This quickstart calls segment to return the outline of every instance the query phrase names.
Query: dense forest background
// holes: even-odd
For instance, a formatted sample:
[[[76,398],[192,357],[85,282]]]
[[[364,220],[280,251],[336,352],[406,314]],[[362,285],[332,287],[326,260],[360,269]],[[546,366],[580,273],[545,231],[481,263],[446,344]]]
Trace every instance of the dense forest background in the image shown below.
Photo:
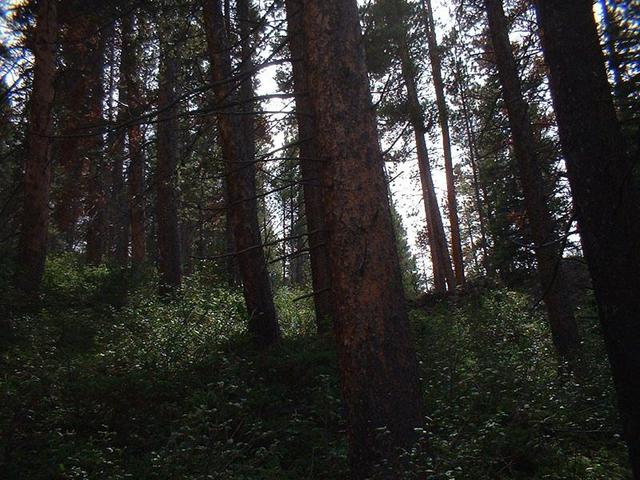
[[[0,478],[15,479],[300,479],[640,479],[640,173],[640,4],[633,0],[365,0],[27,0],[0,4]]]

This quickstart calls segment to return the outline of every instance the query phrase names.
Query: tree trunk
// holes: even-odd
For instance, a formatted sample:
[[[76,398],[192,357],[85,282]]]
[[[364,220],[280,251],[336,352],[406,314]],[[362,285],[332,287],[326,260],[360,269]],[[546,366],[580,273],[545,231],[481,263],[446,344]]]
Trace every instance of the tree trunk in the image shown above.
[[[420,407],[421,402],[416,360],[410,336],[399,263],[394,237],[383,169],[383,160],[378,141],[375,114],[371,102],[356,0],[303,0],[303,24],[308,91],[315,117],[319,161],[322,166],[322,180],[327,249],[331,271],[331,293],[343,396],[347,410],[352,479],[369,478],[374,472],[384,478],[404,478],[397,448],[410,448],[415,438],[415,429],[421,422]],[[391,470],[383,471],[378,466],[385,458]]]
[[[583,0],[566,0],[562,1],[538,0],[536,4],[544,55],[549,69],[551,90],[584,253],[592,278],[599,314],[617,393],[621,417],[635,478],[640,479],[640,341],[639,317],[640,313],[640,227],[639,194],[633,181],[634,163],[626,153],[623,137],[617,120],[592,11],[592,2]]]
[[[302,0],[286,0],[286,7],[289,47],[292,58],[292,66],[300,158],[300,169],[302,180],[305,211],[309,247],[317,331],[322,334],[329,332],[331,327],[330,273],[326,247],[322,191],[320,182],[322,165],[316,153],[318,149],[314,118],[308,90],[304,44],[303,20],[302,11]]]
[[[52,111],[54,95],[54,82],[56,71],[55,53],[56,49],[57,20],[56,2],[51,0],[39,0],[37,7],[37,18],[33,46],[34,64],[33,85],[31,94],[24,183],[24,196],[23,219],[19,247],[18,266],[16,280],[17,286],[26,292],[36,292],[40,287],[44,270],[47,248],[47,240],[49,217],[49,188],[51,167],[50,162],[50,147],[53,124]]]
[[[518,70],[509,39],[507,21],[503,9],[502,0],[485,0],[491,39],[496,63],[513,139],[514,154],[518,165],[520,182],[522,186],[530,236],[536,257],[538,274],[542,296],[546,308],[554,344],[559,355],[565,359],[569,359],[578,351],[580,342],[577,326],[571,305],[567,300],[568,292],[561,263],[562,252],[554,232],[554,221],[547,207],[541,160],[537,154],[538,146],[534,136],[526,102],[523,96]]]
[[[111,200],[113,212],[113,242],[114,248],[113,255],[116,265],[123,267],[127,265],[129,257],[129,238],[130,226],[129,209],[125,187],[124,169],[125,147],[127,129],[124,125],[128,116],[129,95],[127,89],[127,82],[132,74],[134,55],[132,42],[133,38],[133,19],[131,14],[123,17],[121,27],[121,41],[120,76],[118,88],[118,110],[116,121],[118,127],[111,140],[109,153],[112,158],[112,191]]]
[[[104,90],[103,86],[105,39],[103,34],[95,33],[88,41],[90,46],[88,72],[89,87],[87,125],[91,129],[84,131],[90,135],[83,144],[86,149],[89,160],[89,172],[86,211],[88,218],[86,237],[86,260],[89,265],[99,265],[102,261],[105,248],[105,216],[106,206],[104,169],[103,142],[102,134]],[[93,32],[98,27],[92,22]]]
[[[472,170],[472,179],[477,213],[480,226],[481,240],[481,246],[483,254],[482,264],[488,276],[493,277],[495,273],[488,252],[488,244],[484,202],[481,197],[486,197],[486,195],[481,196],[480,177],[478,162],[479,155],[478,154],[471,121],[471,115],[464,87],[460,84],[460,100],[464,122],[464,128],[468,146],[470,163]],[[461,81],[461,73],[458,69],[458,76]]]
[[[135,45],[135,36],[132,26],[128,33],[126,41],[123,45],[128,47],[123,52],[123,75],[126,86],[128,103],[127,108],[129,125],[128,130],[128,149],[129,153],[128,182],[129,215],[131,234],[131,261],[134,268],[139,268],[145,260],[146,252],[144,189],[144,154],[142,149],[144,141],[141,127],[137,120],[139,115],[140,93],[137,76],[137,67]]]
[[[432,9],[431,0],[424,0],[427,17],[427,30],[430,60],[439,118],[439,122],[442,134],[447,191],[447,200],[451,233],[451,251],[455,273],[456,285],[463,285],[465,280],[464,273],[464,268],[458,212],[450,135],[448,110],[442,76],[440,54],[438,48]]]
[[[58,13],[66,27],[62,40],[62,55],[67,66],[60,74],[60,93],[62,109],[61,115],[62,137],[56,144],[54,149],[56,159],[63,171],[62,185],[57,196],[53,214],[56,225],[63,236],[68,249],[72,250],[76,242],[76,228],[81,212],[81,199],[84,188],[79,188],[84,173],[83,140],[81,134],[86,133],[83,129],[86,125],[86,102],[90,87],[90,76],[88,70],[88,54],[85,42],[92,37],[91,23],[87,15],[74,11],[69,4]]]
[[[249,331],[256,344],[263,347],[275,343],[279,338],[279,327],[273,300],[272,289],[261,239],[257,214],[256,181],[256,167],[252,148],[253,144],[244,127],[244,123],[238,114],[238,108],[232,105],[238,96],[234,92],[236,86],[233,80],[229,45],[220,0],[203,0],[206,33],[214,85],[214,92],[222,110],[218,115],[220,141],[225,162],[229,202],[227,206],[232,226],[234,242],[243,283],[245,301],[249,315]]]
[[[158,268],[160,276],[159,290],[161,294],[169,294],[180,287],[182,274],[181,261],[181,247],[179,231],[178,210],[177,174],[176,170],[178,153],[177,136],[178,127],[177,120],[177,105],[175,92],[176,84],[176,67],[173,53],[169,50],[173,45],[161,44],[161,62],[158,101],[159,114],[157,131],[156,214],[158,233],[158,249],[159,257]]]
[[[424,116],[417,89],[415,75],[415,67],[411,58],[407,38],[406,26],[403,22],[403,31],[397,30],[395,39],[401,63],[401,68],[408,99],[410,121],[414,131],[420,176],[425,206],[425,212],[434,276],[434,288],[436,292],[444,292],[448,288],[453,291],[456,284],[445,233],[434,187],[425,136],[426,130],[424,123]],[[397,21],[404,17],[400,4],[396,1],[396,19],[389,18],[388,21]]]

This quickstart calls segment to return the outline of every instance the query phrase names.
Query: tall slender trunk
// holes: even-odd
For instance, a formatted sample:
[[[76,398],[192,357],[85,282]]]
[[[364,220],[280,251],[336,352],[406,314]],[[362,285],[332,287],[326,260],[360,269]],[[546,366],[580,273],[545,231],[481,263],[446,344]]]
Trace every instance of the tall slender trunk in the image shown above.
[[[113,259],[116,265],[123,267],[127,265],[129,257],[129,237],[130,227],[129,210],[125,186],[124,169],[125,150],[127,129],[124,125],[127,121],[129,104],[126,78],[130,75],[126,70],[131,68],[132,51],[133,15],[127,15],[122,19],[121,28],[120,75],[118,86],[118,102],[116,120],[118,126],[109,138],[108,155],[111,160],[111,194],[110,203],[112,227]]]
[[[431,0],[424,1],[427,18],[427,33],[429,48],[429,56],[430,60],[439,118],[439,122],[442,135],[446,181],[447,185],[447,199],[451,236],[451,251],[455,273],[456,285],[463,285],[465,280],[464,273],[464,267],[457,202],[449,125],[449,115],[442,76],[440,55],[437,42]]]
[[[464,87],[460,86],[460,99],[464,123],[465,135],[467,138],[467,143],[470,162],[472,170],[472,178],[474,193],[474,198],[480,226],[481,240],[481,246],[483,255],[482,263],[486,273],[492,277],[494,273],[488,251],[488,244],[484,202],[481,197],[487,198],[485,194],[481,196],[480,177],[478,158],[479,158],[473,129],[471,122],[471,115]],[[458,70],[458,76],[461,77],[461,72]]]
[[[352,479],[367,479],[375,472],[387,478],[404,478],[397,448],[409,448],[415,438],[415,429],[420,423],[420,393],[416,360],[410,336],[400,268],[394,237],[383,169],[383,160],[378,141],[376,121],[371,102],[356,0],[303,0],[303,24],[308,91],[315,117],[319,161],[322,165],[322,179],[327,249],[331,271],[331,293],[343,396],[347,410]],[[385,458],[389,463],[390,471],[381,472],[375,468]]]
[[[56,2],[52,0],[39,0],[37,7],[35,37],[33,42],[34,68],[32,92],[30,98],[29,123],[27,137],[27,146],[24,185],[24,200],[22,228],[20,238],[16,285],[25,292],[36,292],[40,287],[44,270],[47,248],[47,240],[49,217],[48,205],[51,167],[50,162],[50,148],[53,125],[52,110],[54,95],[54,82],[56,73],[55,50],[56,52],[57,17]]]
[[[234,91],[237,85],[233,78],[229,45],[220,0],[203,0],[206,35],[214,84],[214,92],[222,110],[218,115],[219,135],[225,163],[228,193],[228,208],[233,231],[233,236],[243,283],[245,301],[249,315],[249,331],[258,346],[267,346],[276,342],[280,334],[273,298],[271,284],[267,267],[258,223],[256,189],[256,168],[251,139],[247,134],[236,107],[223,105],[233,103],[238,96]]]
[[[559,355],[564,358],[570,358],[579,348],[580,343],[577,326],[571,306],[567,300],[567,288],[561,263],[562,253],[554,233],[554,221],[548,209],[541,160],[537,154],[538,146],[533,132],[527,104],[524,98],[516,63],[508,36],[509,31],[501,0],[485,0],[491,39],[496,63],[512,135],[514,152],[518,167],[520,182],[522,186],[527,217],[529,222],[528,232],[533,244],[542,296],[546,308],[554,344]]]
[[[81,136],[86,133],[87,113],[86,106],[91,84],[89,70],[89,56],[84,43],[92,39],[92,25],[87,15],[65,7],[59,12],[60,22],[65,24],[64,34],[61,39],[62,47],[62,54],[67,67],[60,73],[61,123],[62,138],[56,142],[55,157],[63,173],[60,191],[57,196],[53,214],[56,225],[63,236],[68,249],[72,249],[76,242],[76,229],[81,213],[83,187],[79,188],[84,172],[85,162],[83,156],[86,139]]]
[[[127,119],[130,123],[128,127],[128,143],[129,163],[127,175],[128,185],[129,216],[131,236],[131,258],[132,266],[139,268],[145,260],[146,254],[145,221],[144,186],[144,169],[145,165],[143,149],[144,140],[141,127],[137,120],[140,113],[140,92],[139,81],[137,77],[137,66],[135,47],[135,35],[132,27],[124,31],[126,38],[123,47],[123,76],[126,87],[128,104],[127,109]]]
[[[317,331],[322,334],[330,331],[332,315],[330,295],[330,273],[326,246],[322,192],[320,180],[322,164],[317,154],[318,149],[313,112],[308,90],[304,44],[303,18],[302,13],[303,5],[301,0],[286,0],[286,7],[289,47],[292,58],[292,65],[300,158],[300,172],[301,172],[311,268]]]
[[[640,479],[640,333],[639,323],[640,301],[640,200],[633,173],[636,163],[627,155],[621,130],[617,120],[592,11],[592,2],[581,0],[566,0],[562,1],[538,0],[536,4],[544,54],[549,70],[551,91],[584,253],[591,274],[604,337],[618,398],[619,409],[635,478]]]
[[[105,186],[103,140],[102,124],[104,123],[103,112],[104,90],[103,85],[104,63],[104,54],[106,43],[104,34],[95,33],[90,40],[90,49],[88,71],[90,89],[88,99],[89,110],[87,117],[87,124],[91,129],[87,131],[90,135],[84,143],[89,159],[89,168],[88,189],[85,209],[89,220],[86,235],[86,262],[91,265],[101,264],[105,250],[106,195]],[[97,25],[93,24],[94,32]]]
[[[456,284],[445,233],[433,182],[425,135],[424,115],[418,94],[415,75],[415,67],[411,58],[408,44],[406,26],[404,30],[396,32],[396,41],[401,64],[402,75],[407,93],[410,121],[414,131],[420,177],[425,207],[425,212],[434,276],[434,289],[438,292],[443,292],[448,288],[453,291]],[[398,1],[394,0],[396,7],[396,16],[395,21],[403,17],[402,9]]]
[[[159,290],[161,294],[171,293],[180,287],[182,278],[181,251],[178,216],[177,163],[178,152],[177,135],[178,128],[177,119],[177,107],[175,90],[176,86],[176,62],[170,49],[175,47],[161,42],[161,59],[158,102],[159,115],[157,132],[156,213],[158,232],[158,249],[159,257],[158,268],[160,276]]]

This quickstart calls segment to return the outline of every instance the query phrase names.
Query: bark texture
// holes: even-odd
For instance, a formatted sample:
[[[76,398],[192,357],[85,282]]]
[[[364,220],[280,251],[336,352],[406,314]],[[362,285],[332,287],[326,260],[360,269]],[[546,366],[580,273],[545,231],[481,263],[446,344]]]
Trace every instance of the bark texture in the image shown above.
[[[415,437],[415,429],[420,423],[420,397],[416,360],[410,337],[399,264],[394,237],[383,169],[383,161],[378,142],[375,115],[371,102],[356,0],[303,0],[304,38],[309,92],[315,117],[322,176],[327,248],[331,270],[331,293],[343,396],[347,410],[352,479],[365,479],[375,473],[383,478],[404,478],[396,448],[410,447]],[[391,467],[388,471],[378,465],[386,459]]]
[[[451,252],[455,274],[456,285],[463,285],[465,280],[463,259],[455,182],[449,124],[449,117],[441,66],[440,53],[438,47],[433,14],[431,0],[425,0],[425,7],[427,18],[427,31],[432,77],[435,91],[439,122],[442,136],[447,190],[447,205],[448,209],[451,235]]]
[[[49,189],[51,169],[50,158],[50,150],[52,130],[52,109],[54,97],[54,83],[56,72],[55,53],[56,49],[57,19],[56,1],[51,0],[40,0],[37,6],[36,25],[33,42],[34,65],[33,84],[30,100],[29,120],[24,184],[24,201],[22,226],[19,244],[18,268],[16,282],[18,287],[27,292],[36,292],[41,285],[47,249],[47,240],[49,217]]]
[[[507,111],[513,142],[514,153],[518,167],[528,222],[529,237],[533,244],[542,296],[546,308],[554,344],[559,355],[568,360],[578,351],[580,342],[577,325],[570,302],[567,301],[568,292],[561,263],[562,253],[554,233],[554,220],[548,208],[541,160],[537,153],[537,145],[528,111],[528,106],[524,98],[516,62],[508,36],[509,28],[501,0],[485,0],[494,55]]]
[[[219,134],[225,164],[229,202],[227,206],[232,228],[235,248],[242,278],[245,302],[249,313],[249,331],[258,346],[267,346],[276,342],[279,338],[279,327],[274,305],[271,284],[264,255],[257,214],[257,204],[255,179],[256,169],[252,148],[253,144],[244,127],[244,123],[238,113],[238,107],[233,105],[238,96],[236,92],[237,82],[233,77],[229,44],[220,0],[203,0],[203,6],[207,41],[216,98],[222,110],[218,115]]]
[[[286,0],[286,6],[288,29],[288,41],[292,59],[292,66],[300,158],[300,168],[302,180],[305,212],[310,255],[316,322],[318,333],[325,333],[331,330],[330,273],[325,239],[324,214],[321,184],[321,164],[317,154],[318,149],[313,112],[308,90],[304,44],[303,20],[302,11],[303,5],[301,0]]]
[[[640,222],[640,199],[633,181],[634,162],[628,157],[614,107],[592,10],[592,2],[585,0],[538,0],[536,4],[544,55],[549,69],[551,90],[585,257],[591,274],[606,346],[618,397],[619,409],[635,478],[640,479]]]
[[[159,289],[161,294],[169,294],[180,287],[182,278],[181,257],[181,248],[178,215],[177,164],[178,151],[177,136],[178,129],[177,120],[177,105],[175,92],[176,84],[176,63],[170,50],[174,46],[162,44],[158,105],[160,113],[158,117],[157,143],[156,200],[156,213],[158,232],[158,268],[160,276],[160,282]]]

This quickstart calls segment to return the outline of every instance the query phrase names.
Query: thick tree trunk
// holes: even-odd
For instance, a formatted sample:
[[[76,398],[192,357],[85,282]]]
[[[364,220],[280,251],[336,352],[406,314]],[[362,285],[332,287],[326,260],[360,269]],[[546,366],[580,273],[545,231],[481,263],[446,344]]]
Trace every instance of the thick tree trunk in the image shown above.
[[[431,0],[424,0],[427,17],[427,29],[430,60],[439,118],[439,122],[442,134],[447,192],[447,198],[451,235],[451,251],[455,273],[456,285],[464,285],[464,268],[458,212],[450,135],[448,110],[442,76],[440,54],[438,48],[432,9]]]
[[[158,107],[159,111],[157,132],[156,213],[158,232],[158,249],[159,257],[158,268],[160,276],[160,282],[159,289],[161,294],[171,293],[180,287],[182,274],[181,259],[181,249],[178,218],[177,165],[178,148],[177,141],[177,106],[175,93],[176,83],[176,67],[172,52],[167,49],[174,47],[163,44],[161,48],[161,64],[158,99]]]
[[[89,176],[87,184],[88,188],[86,200],[86,213],[88,217],[88,222],[86,236],[86,262],[91,265],[97,265],[101,263],[105,249],[105,223],[106,199],[103,150],[102,125],[104,123],[103,112],[104,90],[103,85],[105,40],[104,36],[96,33],[89,40],[89,58],[88,73],[89,87],[87,123],[85,132],[90,135],[83,144],[86,149],[89,160]],[[92,23],[93,31],[97,29],[96,25]]]
[[[410,121],[414,131],[423,197],[434,277],[434,291],[439,292],[455,289],[455,279],[445,233],[434,187],[425,135],[424,115],[418,94],[415,75],[415,67],[411,58],[407,40],[407,30],[398,30],[395,38],[401,63],[402,75],[407,93]],[[389,18],[389,21],[396,21],[403,16],[401,6],[396,2],[397,19]]]
[[[547,205],[541,161],[537,153],[538,146],[534,136],[526,102],[523,96],[518,70],[509,39],[509,29],[501,0],[485,0],[491,39],[496,63],[513,139],[514,154],[518,165],[520,182],[522,186],[527,217],[529,222],[529,235],[533,243],[542,297],[545,304],[554,344],[559,355],[567,360],[578,351],[580,343],[577,326],[571,305],[567,300],[567,288],[561,263],[562,253],[554,233],[554,222]]]
[[[128,127],[128,151],[129,155],[128,178],[128,186],[129,216],[131,235],[131,260],[133,268],[139,268],[145,260],[146,254],[144,190],[144,168],[145,164],[143,149],[144,140],[140,124],[137,121],[137,117],[140,113],[139,108],[140,98],[140,89],[138,84],[136,54],[134,44],[135,40],[132,26],[124,32],[127,41],[123,43],[123,58],[123,76],[127,92],[128,103],[127,108],[127,120],[131,123]]]
[[[271,284],[264,255],[257,214],[257,205],[255,176],[256,170],[251,137],[247,137],[243,122],[233,105],[223,108],[224,104],[232,104],[238,96],[234,92],[236,85],[233,80],[229,44],[220,0],[203,0],[206,33],[215,93],[217,100],[224,111],[218,114],[219,133],[225,164],[229,201],[227,205],[232,225],[234,242],[243,283],[245,301],[249,315],[249,331],[258,346],[267,346],[276,342],[279,337],[279,327],[274,305]]]
[[[538,0],[536,4],[544,54],[549,69],[551,90],[584,252],[592,278],[599,314],[617,393],[621,417],[635,478],[640,479],[640,225],[640,200],[634,181],[634,162],[628,157],[614,107],[592,11],[592,2],[584,0]]]
[[[31,94],[24,183],[24,200],[22,228],[19,245],[19,252],[16,282],[18,287],[27,292],[36,292],[41,284],[46,257],[49,216],[49,188],[51,167],[50,162],[50,148],[53,123],[52,110],[54,95],[54,82],[56,71],[55,53],[56,49],[57,19],[56,1],[51,0],[39,0],[37,7],[37,16],[33,51],[34,61],[33,88]]]
[[[303,0],[303,25],[308,88],[316,123],[318,159],[321,163],[327,249],[331,271],[331,293],[343,395],[347,410],[352,479],[369,478],[374,472],[384,478],[404,478],[396,448],[409,448],[415,438],[415,429],[421,422],[417,364],[411,341],[400,271],[384,177],[383,160],[378,141],[375,115],[371,102],[356,0]],[[375,466],[388,459],[390,470],[385,472]]]
[[[312,277],[317,333],[328,333],[331,329],[330,275],[325,236],[323,201],[320,181],[322,164],[316,153],[318,149],[314,118],[308,89],[305,59],[302,8],[302,0],[286,0],[289,48],[291,53],[298,134],[301,173]]]

